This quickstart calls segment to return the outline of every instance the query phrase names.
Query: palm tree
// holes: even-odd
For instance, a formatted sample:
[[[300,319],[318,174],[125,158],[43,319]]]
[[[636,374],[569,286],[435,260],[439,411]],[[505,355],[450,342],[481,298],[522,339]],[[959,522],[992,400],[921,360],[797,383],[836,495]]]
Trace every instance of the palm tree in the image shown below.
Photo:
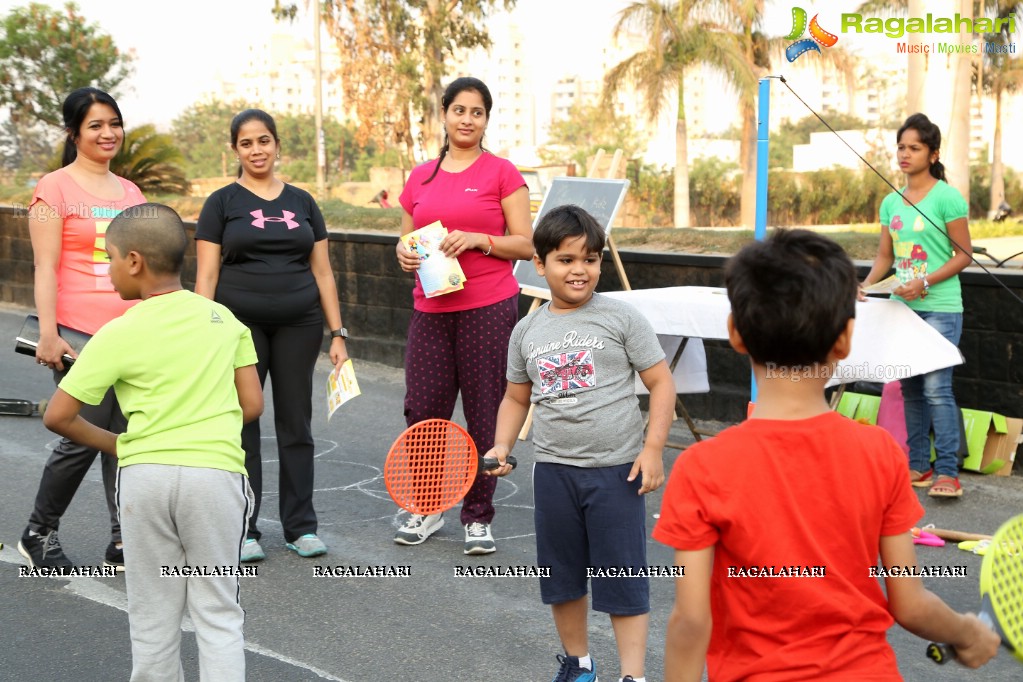
[[[751,80],[744,80],[737,89],[742,126],[740,149],[742,184],[740,203],[741,223],[748,227],[753,227],[755,222],[756,183],[757,113],[758,80],[770,74],[772,62],[780,62],[785,48],[791,41],[781,37],[771,38],[764,34],[761,27],[764,11],[764,0],[717,0],[713,3],[714,13],[720,26],[734,35],[739,44],[745,66],[755,77]],[[832,47],[815,56],[821,68],[842,74],[849,85],[853,77],[853,58],[841,49]]]
[[[186,175],[181,166],[185,161],[181,151],[173,144],[171,135],[158,133],[152,124],[146,124],[125,132],[121,148],[110,164],[111,172],[136,184],[143,193],[178,194],[184,195],[188,193],[190,185]],[[60,169],[62,154],[59,148],[53,153],[47,165],[47,171]]]
[[[990,208],[993,213],[1004,198],[1004,169],[1002,161],[1002,111],[1003,97],[1006,92],[1014,92],[1023,87],[1023,60],[1012,57],[1009,53],[998,51],[998,47],[1006,47],[1014,40],[1012,35],[1004,30],[996,34],[986,34],[984,38],[985,45],[996,46],[994,51],[984,51],[983,56],[984,68],[978,83],[978,90],[992,93],[995,101],[995,114],[992,150],[990,201]],[[1007,16],[1010,11],[1016,11],[1015,7],[1001,7],[997,9],[999,17]]]
[[[909,54],[907,65],[907,115],[922,110],[941,128],[945,142],[942,159],[949,172],[950,183],[965,196],[969,197],[969,141],[971,70],[982,70],[983,56],[978,54],[975,65],[966,59],[936,59],[934,55]],[[997,0],[976,0],[970,3],[961,3],[956,0],[875,0],[870,0],[859,5],[858,12],[872,14],[907,15],[911,17],[921,17],[928,13],[937,16],[951,16],[956,13],[965,18],[996,15],[1002,17],[1011,12],[1021,13],[1020,3]],[[920,34],[909,34],[910,42],[921,42]],[[972,40],[972,35],[963,33],[959,41]]]
[[[735,36],[698,17],[697,3],[680,0],[674,3],[657,0],[638,0],[621,10],[614,32],[616,39],[631,30],[641,31],[648,41],[645,48],[622,61],[605,74],[602,107],[612,107],[614,98],[628,84],[633,84],[646,101],[649,121],[655,121],[667,105],[674,100],[676,117],[676,161],[674,177],[674,225],[687,228],[690,224],[686,115],[684,107],[684,77],[687,69],[704,63],[719,69],[737,89],[755,88],[755,79],[744,59]]]
[[[143,193],[187,194],[189,187],[188,181],[181,167],[184,157],[169,135],[158,133],[152,124],[146,124],[125,132],[124,140],[121,149],[112,161],[110,168],[112,172],[135,183]]]

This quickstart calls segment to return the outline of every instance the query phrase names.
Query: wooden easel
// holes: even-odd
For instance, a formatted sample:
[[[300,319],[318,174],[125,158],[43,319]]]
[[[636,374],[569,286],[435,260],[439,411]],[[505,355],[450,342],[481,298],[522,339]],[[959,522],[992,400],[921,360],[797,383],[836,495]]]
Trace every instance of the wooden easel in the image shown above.
[[[616,270],[624,290],[631,290],[631,286],[625,271],[619,254],[611,233],[611,225],[609,225],[607,235],[607,245],[615,265]],[[617,179],[620,173],[623,157],[623,151],[619,147],[613,155],[603,177],[607,179]],[[604,149],[598,149],[587,170],[587,177],[596,178],[605,155]],[[518,436],[518,440],[525,440],[531,427],[534,405],[531,404],[527,413],[526,419]],[[534,296],[527,314],[535,311],[546,298]]]
[[[607,244],[624,290],[632,290],[626,274],[609,226],[607,237]],[[623,156],[623,149],[617,148],[603,176],[607,179],[614,179],[619,177]],[[605,154],[604,149],[598,149],[587,170],[587,177],[596,177]]]

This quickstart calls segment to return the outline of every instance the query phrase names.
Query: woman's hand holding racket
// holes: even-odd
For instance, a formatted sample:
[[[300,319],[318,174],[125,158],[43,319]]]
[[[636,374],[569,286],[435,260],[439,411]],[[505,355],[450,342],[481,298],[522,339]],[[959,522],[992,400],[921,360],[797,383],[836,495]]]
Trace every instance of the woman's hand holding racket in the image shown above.
[[[979,667],[995,654],[999,643],[1009,649],[1017,659],[1023,661],[1023,515],[1019,515],[1004,523],[994,535],[982,564],[980,581],[981,611],[978,616],[967,616],[971,632],[964,632],[963,642],[954,647],[948,644],[930,643],[927,648],[927,656],[940,665],[955,658],[968,667]]]

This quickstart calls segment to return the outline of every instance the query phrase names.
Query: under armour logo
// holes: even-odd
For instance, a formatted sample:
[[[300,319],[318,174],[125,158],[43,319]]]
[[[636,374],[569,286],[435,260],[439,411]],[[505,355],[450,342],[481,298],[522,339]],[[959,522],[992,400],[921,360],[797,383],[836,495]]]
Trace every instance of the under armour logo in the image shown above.
[[[215,324],[219,324],[223,323],[223,320],[215,310],[211,310],[211,316],[210,321]]]
[[[282,222],[286,224],[289,230],[298,228],[301,224],[291,219],[295,217],[295,213],[286,210],[282,210],[283,217],[264,217],[262,209],[249,212],[255,219],[251,225],[260,229],[265,229],[265,223],[270,222]]]

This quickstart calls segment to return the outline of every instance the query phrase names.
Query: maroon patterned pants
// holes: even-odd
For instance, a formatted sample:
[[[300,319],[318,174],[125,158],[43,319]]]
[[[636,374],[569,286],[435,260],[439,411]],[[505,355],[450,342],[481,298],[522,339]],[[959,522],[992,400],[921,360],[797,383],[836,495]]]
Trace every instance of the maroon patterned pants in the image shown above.
[[[459,392],[468,431],[481,455],[493,446],[497,412],[505,391],[509,336],[518,319],[518,295],[477,309],[446,313],[428,313],[414,311],[409,326],[405,366],[406,393],[404,410],[407,426],[430,418],[451,419]],[[463,525],[477,522],[490,524],[494,516],[493,497],[498,478],[479,475],[463,501],[460,520]]]

